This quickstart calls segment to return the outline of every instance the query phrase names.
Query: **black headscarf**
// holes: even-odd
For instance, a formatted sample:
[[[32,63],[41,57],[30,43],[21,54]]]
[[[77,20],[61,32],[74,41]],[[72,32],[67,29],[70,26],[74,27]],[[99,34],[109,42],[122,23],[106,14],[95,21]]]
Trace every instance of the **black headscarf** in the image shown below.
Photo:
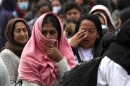
[[[15,24],[18,22],[23,22],[27,28],[29,37],[30,39],[31,33],[30,29],[25,20],[24,20],[20,18],[13,18],[15,19],[11,19],[8,23],[5,31],[5,34],[7,41],[5,45],[5,48],[8,49],[9,49],[18,56],[20,57],[23,49],[25,45],[26,44],[21,44],[16,42],[14,39],[14,35],[13,32],[14,34]]]

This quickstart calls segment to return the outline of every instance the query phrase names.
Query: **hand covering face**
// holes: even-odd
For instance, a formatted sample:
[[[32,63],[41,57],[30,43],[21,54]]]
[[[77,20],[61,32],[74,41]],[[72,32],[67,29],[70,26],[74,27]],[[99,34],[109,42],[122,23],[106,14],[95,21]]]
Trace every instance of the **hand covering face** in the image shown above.
[[[74,56],[70,46],[66,38],[63,33],[63,30],[61,22],[59,18],[54,14],[50,12],[47,13],[39,17],[35,23],[32,31],[32,35],[30,39],[26,45],[24,49],[22,54],[20,63],[19,68],[19,78],[24,80],[40,84],[42,86],[52,86],[53,83],[56,78],[57,74],[58,76],[58,71],[55,65],[55,62],[51,59],[50,59],[45,51],[46,44],[50,44],[54,45],[56,43],[59,51],[62,55],[67,61],[71,69],[72,68],[75,66]],[[42,22],[47,15],[51,15],[57,18],[59,22],[60,26],[58,29],[60,29],[61,33],[60,39],[56,40],[52,39],[47,39],[42,35],[41,30],[42,26]]]

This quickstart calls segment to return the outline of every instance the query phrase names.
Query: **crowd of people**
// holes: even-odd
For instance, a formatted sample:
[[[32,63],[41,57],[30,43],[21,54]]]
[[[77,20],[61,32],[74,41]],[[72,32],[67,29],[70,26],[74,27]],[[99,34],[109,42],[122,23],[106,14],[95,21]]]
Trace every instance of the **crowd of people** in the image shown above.
[[[102,57],[101,61],[98,68],[96,78],[97,76],[96,86],[130,86],[130,69],[129,56],[130,48],[129,44],[130,40],[130,15],[130,5],[129,0],[0,0],[0,71],[0,86],[13,86],[21,80],[22,82],[22,86],[63,86],[59,84],[65,73],[73,69],[84,62],[88,62],[98,57]],[[86,86],[91,86],[90,84]]]

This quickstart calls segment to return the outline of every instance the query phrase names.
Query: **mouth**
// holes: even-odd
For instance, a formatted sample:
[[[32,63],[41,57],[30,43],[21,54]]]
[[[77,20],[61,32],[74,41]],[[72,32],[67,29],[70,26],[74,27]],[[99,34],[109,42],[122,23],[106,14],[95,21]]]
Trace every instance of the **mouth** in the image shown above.
[[[88,39],[84,39],[83,41],[88,42],[89,40]]]
[[[83,42],[87,44],[87,42],[88,44],[90,40],[88,39],[84,39]]]

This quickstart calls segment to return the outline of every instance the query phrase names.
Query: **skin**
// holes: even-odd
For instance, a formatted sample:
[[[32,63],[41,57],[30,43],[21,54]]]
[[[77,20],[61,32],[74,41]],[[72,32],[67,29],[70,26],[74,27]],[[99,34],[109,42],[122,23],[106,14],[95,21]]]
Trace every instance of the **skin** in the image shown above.
[[[47,12],[50,12],[51,11],[49,7],[48,6],[44,6],[40,8],[37,15],[40,16]]]
[[[83,20],[80,25],[79,30],[72,38],[70,41],[70,45],[75,48],[79,45],[81,45],[79,46],[85,49],[88,49],[93,47],[94,44],[97,37],[99,37],[99,33],[98,33],[95,25],[92,21],[88,20]]]
[[[74,2],[79,3],[77,4],[81,5],[83,4],[83,0],[74,0]]]
[[[27,28],[23,22],[18,22],[15,24],[14,35],[14,39],[17,43],[24,44],[27,42],[29,38]]]
[[[61,4],[59,0],[53,0],[51,3],[52,6],[61,6]]]
[[[45,38],[50,39],[58,39],[58,31],[54,26],[52,23],[47,23],[46,25],[45,23],[42,29],[42,33]],[[46,48],[47,55],[53,60],[56,62],[62,61],[60,60],[63,58],[61,54],[57,48],[56,49],[55,45],[47,45]]]
[[[69,20],[73,19],[77,21],[79,18],[81,14],[80,13],[77,9],[73,8],[74,9],[69,10],[66,15],[66,17],[68,20],[71,19]]]
[[[99,19],[101,22],[101,24],[105,24],[106,26],[105,21],[103,18],[103,17],[100,16]]]

